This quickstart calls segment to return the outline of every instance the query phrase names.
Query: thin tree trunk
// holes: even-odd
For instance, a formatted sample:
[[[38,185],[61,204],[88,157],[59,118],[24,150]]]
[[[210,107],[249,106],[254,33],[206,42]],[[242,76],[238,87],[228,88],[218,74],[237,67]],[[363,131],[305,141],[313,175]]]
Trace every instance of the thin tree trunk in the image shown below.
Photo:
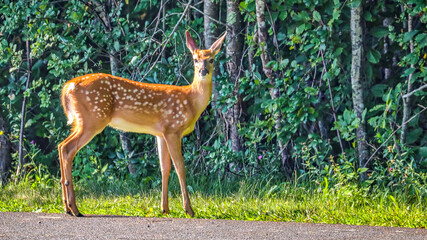
[[[214,0],[205,0],[204,3],[204,43],[205,49],[208,49],[213,43],[216,39],[218,35],[218,30],[214,23],[212,19],[218,20],[219,15],[218,8],[218,3]],[[218,92],[216,88],[216,78],[219,72],[219,68],[214,66],[213,77],[213,95],[212,97],[213,101],[211,103],[214,109],[216,109],[216,105],[218,97]],[[218,114],[214,111],[216,119]]]
[[[238,130],[238,125],[240,124],[241,108],[240,106],[241,102],[241,97],[238,91],[239,87],[240,65],[243,49],[243,35],[241,34],[242,26],[242,19],[239,8],[239,1],[227,0],[227,22],[229,25],[227,36],[228,43],[226,49],[226,56],[231,59],[227,63],[227,69],[231,81],[234,85],[233,92],[233,97],[235,97],[235,104],[227,110],[226,116],[227,124],[229,127],[229,139],[231,139],[232,145],[232,149],[234,152],[238,152],[242,150],[242,145]]]
[[[20,131],[19,136],[19,144],[18,149],[19,163],[18,165],[16,174],[19,175],[19,173],[23,173],[23,165],[26,163],[24,158],[23,141],[24,123],[25,119],[26,105],[26,95],[24,94],[21,111]],[[28,88],[31,76],[31,64],[32,66],[30,55],[30,45],[27,33],[26,46],[27,70],[27,78],[25,86],[25,91],[23,92],[26,92]],[[27,16],[27,21],[29,21],[29,19]]]
[[[204,32],[205,42],[204,40],[205,49],[208,49],[213,43],[216,39],[218,34],[217,27],[213,26],[215,25],[212,19],[218,20],[219,15],[218,8],[218,3],[214,0],[205,0],[204,3]]]
[[[390,66],[386,66],[384,69],[384,80],[388,81],[392,76],[392,70],[391,66],[393,65],[393,61],[395,60],[391,59],[393,60],[389,63],[386,63]],[[384,53],[385,56],[389,54],[389,47],[391,40],[387,35],[384,39],[383,47]],[[388,17],[386,17],[383,21],[383,27],[387,28],[391,25],[392,21],[392,18]],[[397,137],[395,136],[393,136],[394,143],[393,145],[400,155],[401,153],[400,145],[398,144]],[[389,124],[391,129],[393,130],[394,129],[394,125],[391,121]],[[384,13],[386,10],[387,9],[383,9]]]
[[[400,139],[400,141],[404,146],[406,143],[406,138],[408,130],[407,121],[408,120],[411,113],[411,105],[410,96],[409,96],[405,98],[402,98],[403,102],[403,110],[402,127]],[[407,93],[411,92],[413,87],[411,81],[412,81],[413,73],[412,73],[408,76],[407,87]],[[408,12],[408,32],[412,32],[412,17]],[[412,38],[410,41],[410,53],[414,53],[414,42]],[[414,64],[411,64],[410,67],[413,68],[415,67]]]
[[[248,50],[248,57],[247,57],[249,68],[248,68],[252,73],[252,66],[254,63],[254,56],[256,51],[254,51],[254,49],[250,47]],[[250,31],[251,24],[254,24],[250,22],[247,22],[246,29],[246,33],[249,37]],[[254,45],[257,45],[258,39],[257,39],[258,37],[257,32],[255,32],[254,37]]]
[[[273,86],[270,90],[270,95],[273,100],[279,98],[280,94],[279,90],[275,87],[276,83],[276,73],[269,67],[267,65],[271,60],[268,54],[267,37],[267,31],[265,17],[265,0],[255,0],[256,8],[256,13],[258,29],[258,40],[259,48],[261,48],[261,55],[260,55],[264,73],[270,80],[270,84]],[[291,176],[293,169],[287,147],[283,142],[279,135],[282,127],[281,123],[282,121],[282,115],[279,109],[274,115],[276,136],[277,142],[277,152],[281,159],[282,165],[285,171],[285,175],[289,177]]]
[[[389,51],[390,40],[389,37],[386,36],[384,39],[383,50],[384,48],[384,55],[387,55]],[[384,67],[384,79],[387,80],[391,77],[392,73],[392,69],[390,67],[386,67],[385,69]],[[392,19],[389,17],[388,17],[383,20],[383,27],[384,27],[388,28],[391,23],[392,23]]]
[[[363,61],[362,62],[363,52],[363,33],[361,21],[362,9],[362,5],[360,2],[359,7],[351,8],[351,21],[350,25],[351,29],[352,55],[351,77],[353,105],[355,113],[360,120],[360,123],[356,130],[358,151],[359,163],[359,167],[364,167],[367,160],[369,152],[367,146],[366,138],[365,121],[362,116],[364,109],[364,102],[363,95],[364,93],[362,77]],[[360,175],[362,181],[366,180],[367,176],[366,172]]]
[[[163,1],[161,1],[161,6],[163,6],[161,10],[162,12],[162,16],[163,20],[162,21],[162,30],[164,34],[166,31],[166,4],[163,3]],[[167,59],[168,51],[166,50],[162,52],[162,57],[163,59]]]
[[[204,0],[203,11],[204,15],[204,33],[203,31],[204,39],[204,49],[209,49],[212,44],[214,43],[217,38],[218,34],[218,29],[214,23],[212,19],[219,20],[218,3],[216,0]],[[217,85],[216,79],[219,73],[219,69],[217,61],[214,62],[215,66],[213,71],[212,92],[212,99],[211,104],[213,111],[214,117],[217,123],[223,125],[220,117],[222,112],[216,107],[218,99],[218,92],[216,87]],[[201,147],[201,139],[199,127],[200,122],[199,121],[196,127],[197,141],[196,140],[197,147]]]
[[[5,183],[5,182],[9,176],[9,172],[11,168],[11,155],[10,151],[11,147],[11,144],[7,136],[8,130],[5,122],[0,111],[0,184]]]

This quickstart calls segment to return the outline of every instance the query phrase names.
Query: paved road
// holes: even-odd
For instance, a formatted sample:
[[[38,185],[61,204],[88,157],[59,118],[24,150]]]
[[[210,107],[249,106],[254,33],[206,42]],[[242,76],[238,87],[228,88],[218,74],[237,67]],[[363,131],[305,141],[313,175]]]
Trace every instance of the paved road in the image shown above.
[[[427,239],[427,229],[419,229],[339,225],[278,222],[265,222],[218,220],[150,218],[115,216],[92,215],[82,218],[73,217],[63,214],[25,213],[18,213],[0,212],[0,239],[204,239],[324,239]]]

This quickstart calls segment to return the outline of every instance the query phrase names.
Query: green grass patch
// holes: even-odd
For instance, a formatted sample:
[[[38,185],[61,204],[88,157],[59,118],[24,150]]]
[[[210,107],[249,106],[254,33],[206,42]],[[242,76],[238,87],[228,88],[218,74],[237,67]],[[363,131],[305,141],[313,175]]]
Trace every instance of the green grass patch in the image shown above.
[[[385,190],[373,193],[352,185],[329,189],[320,188],[296,187],[289,184],[274,185],[267,181],[255,183],[242,182],[234,183],[209,182],[200,183],[189,181],[192,205],[196,213],[196,218],[269,221],[281,221],[384,226],[393,226],[419,228],[427,226],[427,212],[426,199],[389,192]],[[109,183],[88,182],[84,184],[77,184],[76,188],[78,207],[83,214],[95,214],[118,215],[149,217],[164,217],[183,218],[187,217],[183,211],[180,192],[176,177],[171,176],[170,197],[170,215],[161,215],[160,204],[160,186],[148,187],[134,180],[120,181],[116,180]],[[62,213],[61,191],[58,183],[50,186],[36,185],[28,183],[9,184],[0,188],[0,211],[6,211]]]

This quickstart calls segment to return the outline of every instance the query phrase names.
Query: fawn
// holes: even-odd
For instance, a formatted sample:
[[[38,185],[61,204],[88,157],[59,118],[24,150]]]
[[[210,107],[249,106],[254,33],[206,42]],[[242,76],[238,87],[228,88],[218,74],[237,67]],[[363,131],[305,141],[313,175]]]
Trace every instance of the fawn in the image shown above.
[[[225,38],[225,34],[213,43],[208,50],[199,50],[187,30],[186,32],[186,45],[192,54],[194,62],[194,76],[192,84],[187,86],[180,86],[144,83],[101,73],[84,75],[73,79],[64,84],[61,96],[61,102],[68,120],[68,123],[72,125],[71,134],[62,142],[58,146],[61,171],[61,180],[63,200],[66,213],[76,216],[83,216],[77,208],[72,179],[72,166],[73,160],[79,149],[86,145],[94,136],[101,132],[107,125],[124,131],[149,134],[156,136],[162,177],[162,197],[161,204],[163,213],[169,213],[168,198],[168,183],[171,167],[171,158],[178,175],[183,199],[183,205],[187,214],[193,217],[194,213],[191,206],[186,185],[184,160],[181,151],[182,138],[193,131],[197,120],[208,105],[212,91],[212,78],[214,57],[218,53]]]

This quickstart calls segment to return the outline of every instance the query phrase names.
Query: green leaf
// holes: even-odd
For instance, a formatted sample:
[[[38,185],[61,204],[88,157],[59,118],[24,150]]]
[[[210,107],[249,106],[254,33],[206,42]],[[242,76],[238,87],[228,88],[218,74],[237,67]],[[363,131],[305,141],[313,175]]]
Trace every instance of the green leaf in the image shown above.
[[[369,49],[367,53],[367,57],[368,61],[375,64],[379,62],[381,56],[380,52],[374,49]]]
[[[248,4],[246,1],[242,1],[241,3],[240,1],[240,7],[243,9],[247,8]]]
[[[292,42],[293,44],[297,44],[300,43],[300,39],[301,40],[299,36],[292,36]]]
[[[427,147],[420,147],[419,152],[420,156],[424,158],[427,158]]]
[[[114,44],[114,49],[117,51],[121,50],[120,49],[120,43],[117,41],[115,41]]]
[[[388,29],[383,27],[374,27],[370,30],[370,34],[375,37],[378,38],[382,38],[388,35],[389,33]]]
[[[289,59],[285,58],[287,59],[282,59],[280,63],[280,68],[283,69],[289,64]]]
[[[279,32],[277,35],[277,40],[280,41],[286,40],[286,34],[282,32]]]
[[[375,97],[382,97],[384,95],[384,91],[388,88],[388,85],[384,84],[377,84],[375,85],[370,89],[372,93]]]
[[[306,87],[304,88],[304,92],[305,92],[312,95],[317,95],[318,92],[316,88],[310,87]]]
[[[372,20],[372,15],[369,11],[365,11],[364,15],[364,19],[369,22],[373,21]]]
[[[287,15],[287,11],[282,11],[279,16],[280,20],[284,21],[286,19]]]
[[[108,164],[104,164],[106,165],[102,168],[101,172],[104,173],[107,169],[109,165]]]
[[[340,56],[343,51],[343,49],[344,48],[340,47],[338,48],[334,51],[333,56],[337,56],[336,57]]]
[[[43,63],[43,60],[39,59],[35,64],[34,63],[31,69],[33,71],[34,71],[42,67]]]
[[[313,13],[313,18],[318,22],[320,22],[321,18],[321,16],[319,12],[315,10]]]
[[[417,141],[418,139],[422,134],[423,133],[423,129],[422,128],[418,128],[416,129],[415,129],[409,132],[408,133],[406,140],[406,144],[411,144]]]
[[[307,57],[304,55],[300,55],[296,57],[295,61],[298,63],[299,63],[303,62],[307,60]]]
[[[409,68],[405,70],[404,73],[403,75],[402,73],[402,77],[406,77],[409,76],[409,75],[414,73],[416,69],[414,68]]]
[[[348,3],[348,4],[350,8],[356,8],[360,5],[361,1],[362,0],[353,0]]]
[[[306,21],[310,19],[309,15],[306,11],[303,11],[299,12],[299,13],[292,16],[293,19],[298,22],[300,21],[303,22],[308,22]]]
[[[304,32],[305,28],[305,24],[302,24],[296,28],[296,33],[299,35]]]
[[[421,48],[426,46],[427,44],[427,34],[425,33],[422,33],[418,34],[415,38],[415,40]]]
[[[332,16],[334,20],[335,20],[339,19],[341,12],[340,10],[334,9]]]
[[[351,112],[346,109],[345,110],[343,114],[343,117],[346,122],[349,123],[350,123],[352,119],[352,116]]]
[[[408,32],[404,34],[403,41],[406,42],[410,41],[419,31],[420,30],[413,30],[415,31]]]

